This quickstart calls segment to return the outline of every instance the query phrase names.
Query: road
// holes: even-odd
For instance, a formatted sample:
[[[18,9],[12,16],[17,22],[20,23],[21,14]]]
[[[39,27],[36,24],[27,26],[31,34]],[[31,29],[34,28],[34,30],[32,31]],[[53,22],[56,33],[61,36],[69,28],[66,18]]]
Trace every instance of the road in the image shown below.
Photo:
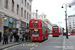
[[[63,50],[63,48],[59,48],[58,46],[63,46],[63,36],[55,37],[49,36],[48,40],[46,40],[43,42],[33,42],[23,43],[19,45],[14,46],[7,48],[6,48],[2,50]]]

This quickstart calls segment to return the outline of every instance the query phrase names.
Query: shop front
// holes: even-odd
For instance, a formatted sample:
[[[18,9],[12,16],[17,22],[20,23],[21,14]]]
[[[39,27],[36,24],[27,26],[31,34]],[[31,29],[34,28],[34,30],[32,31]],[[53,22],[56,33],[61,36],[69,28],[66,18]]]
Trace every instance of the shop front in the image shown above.
[[[4,21],[4,31],[6,31],[7,30],[10,35],[10,32],[18,31],[17,25],[17,21],[19,21],[15,19],[5,15],[4,17],[8,18],[6,19],[8,20]]]

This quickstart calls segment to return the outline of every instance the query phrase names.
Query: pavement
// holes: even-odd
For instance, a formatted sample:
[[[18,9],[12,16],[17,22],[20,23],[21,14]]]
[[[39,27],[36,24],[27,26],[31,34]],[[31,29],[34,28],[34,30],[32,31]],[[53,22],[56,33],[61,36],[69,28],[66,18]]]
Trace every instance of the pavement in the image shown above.
[[[63,50],[75,50],[75,36],[74,35],[72,36],[68,36],[69,38],[67,40],[66,36],[63,36]]]
[[[4,44],[3,46],[3,39],[0,43],[0,50],[2,50],[2,49],[10,47],[21,44],[21,43],[17,42],[16,41],[15,43],[13,38],[11,43],[10,41],[10,37],[8,40],[8,44]],[[22,42],[22,43],[26,43],[26,41]]]
[[[67,40],[66,36],[59,35],[62,36],[63,40],[63,46],[55,46],[58,48],[63,48],[63,50],[75,50],[75,35],[71,35],[67,37],[69,38]],[[50,34],[50,36],[51,36],[51,35]]]

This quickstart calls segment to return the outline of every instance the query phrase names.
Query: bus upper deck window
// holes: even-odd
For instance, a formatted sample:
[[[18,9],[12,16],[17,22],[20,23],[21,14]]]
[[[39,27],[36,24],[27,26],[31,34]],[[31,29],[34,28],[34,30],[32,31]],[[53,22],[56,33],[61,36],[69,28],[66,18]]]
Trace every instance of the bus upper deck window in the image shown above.
[[[35,23],[38,23],[38,21],[35,21]]]
[[[34,21],[31,22],[34,23]]]

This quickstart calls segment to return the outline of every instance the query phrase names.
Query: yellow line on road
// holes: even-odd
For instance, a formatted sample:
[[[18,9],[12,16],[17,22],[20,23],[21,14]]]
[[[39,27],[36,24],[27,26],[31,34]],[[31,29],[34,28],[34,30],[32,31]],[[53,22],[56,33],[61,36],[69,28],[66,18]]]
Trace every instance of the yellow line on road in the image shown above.
[[[34,48],[33,46],[30,50],[34,49]]]
[[[40,43],[39,45],[41,45]]]
[[[34,46],[37,47],[39,45]]]
[[[33,46],[35,46],[35,44],[30,45]]]
[[[22,45],[25,46],[25,44]]]

